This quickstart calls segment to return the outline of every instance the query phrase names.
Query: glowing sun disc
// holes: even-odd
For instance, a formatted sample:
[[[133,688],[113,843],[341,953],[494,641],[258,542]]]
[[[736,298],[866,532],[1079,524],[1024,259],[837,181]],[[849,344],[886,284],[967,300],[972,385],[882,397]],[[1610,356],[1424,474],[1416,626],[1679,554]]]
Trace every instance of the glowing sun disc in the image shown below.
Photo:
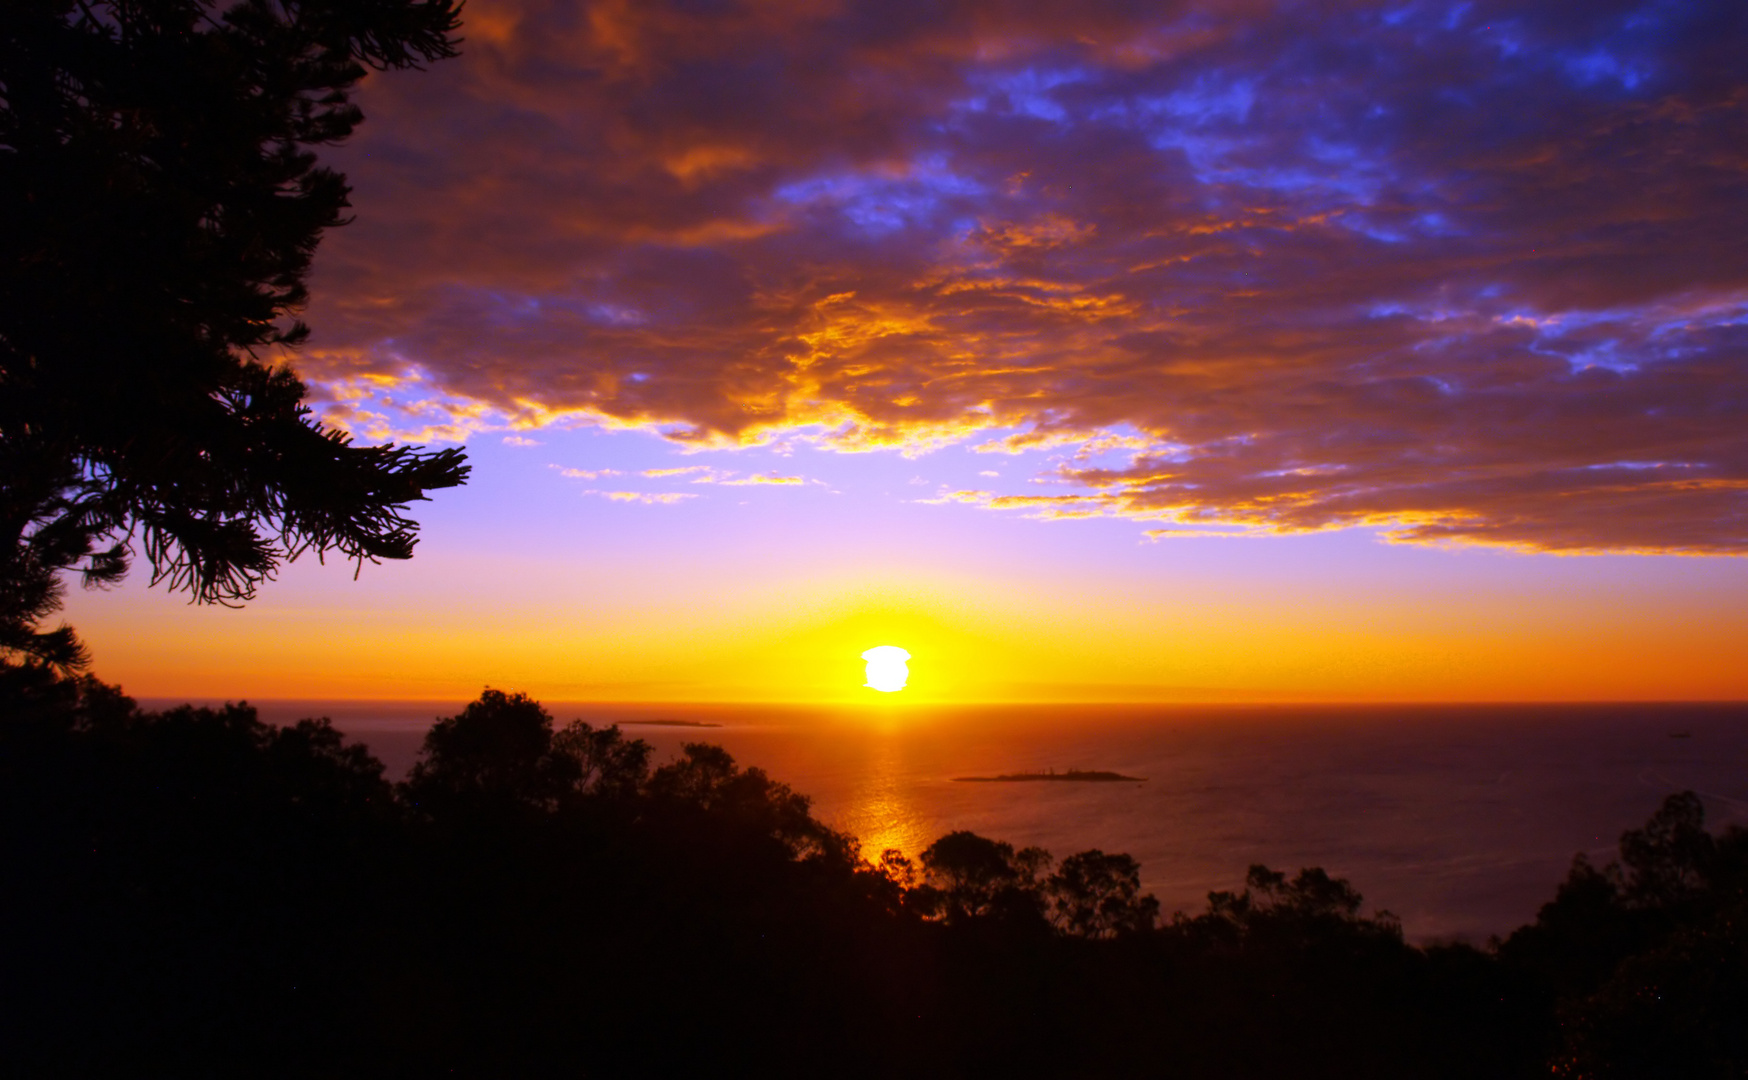
[[[895,692],[904,689],[909,674],[906,662],[912,657],[907,651],[895,646],[884,645],[871,648],[860,654],[866,662],[866,687],[882,692]]]

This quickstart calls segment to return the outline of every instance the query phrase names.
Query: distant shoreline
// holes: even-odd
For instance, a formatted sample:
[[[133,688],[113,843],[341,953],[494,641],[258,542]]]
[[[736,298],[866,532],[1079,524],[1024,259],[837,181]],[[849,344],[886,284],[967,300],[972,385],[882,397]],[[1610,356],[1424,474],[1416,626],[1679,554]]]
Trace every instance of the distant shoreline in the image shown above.
[[[1077,782],[1145,782],[1145,778],[1135,777],[1109,771],[1070,770],[1060,773],[1052,771],[982,776],[956,777],[954,782],[1025,782],[1048,781]]]
[[[631,720],[620,720],[616,722],[619,726],[653,726],[699,728],[719,728],[724,725],[718,723],[673,719],[658,719],[642,720],[635,719]]]

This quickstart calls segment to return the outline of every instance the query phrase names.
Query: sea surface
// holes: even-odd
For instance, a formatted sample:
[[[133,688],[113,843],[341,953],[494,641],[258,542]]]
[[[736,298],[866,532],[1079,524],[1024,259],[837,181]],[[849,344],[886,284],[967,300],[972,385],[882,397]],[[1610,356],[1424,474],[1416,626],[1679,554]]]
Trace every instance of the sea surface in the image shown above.
[[[1622,831],[1641,825],[1669,793],[1693,789],[1704,798],[1710,826],[1748,825],[1748,705],[1284,706],[1022,706],[922,707],[861,711],[781,706],[547,704],[559,722],[617,723],[655,746],[657,762],[671,759],[689,741],[713,742],[811,797],[818,817],[860,838],[867,854],[895,847],[914,857],[935,838],[958,828],[1064,856],[1090,848],[1133,854],[1165,912],[1202,910],[1209,890],[1239,888],[1253,862],[1288,871],[1316,865],[1350,880],[1365,896],[1367,910],[1386,909],[1399,916],[1411,941],[1484,941],[1533,919],[1579,851],[1606,863]],[[405,775],[433,718],[458,712],[461,702],[258,701],[262,719],[278,724],[319,715],[370,747],[395,777]],[[1140,783],[964,783],[954,778],[1049,770],[1107,770],[1145,779]],[[682,728],[651,721],[681,721],[719,726]]]

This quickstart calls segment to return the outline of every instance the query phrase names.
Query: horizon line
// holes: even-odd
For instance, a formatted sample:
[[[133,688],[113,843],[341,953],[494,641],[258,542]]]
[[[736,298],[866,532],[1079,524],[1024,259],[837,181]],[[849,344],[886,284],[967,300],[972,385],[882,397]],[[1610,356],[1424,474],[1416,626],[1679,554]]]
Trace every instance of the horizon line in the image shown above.
[[[790,699],[626,699],[528,695],[533,701],[611,707],[737,707],[832,708],[864,709],[986,707],[1300,707],[1324,706],[1359,707],[1422,706],[1428,707],[1690,705],[1748,706],[1748,698],[1613,698],[1434,699],[1430,698],[1372,699],[1314,698],[1292,699],[1073,699],[1045,700],[982,699],[955,701],[825,701]],[[417,705],[422,704],[445,705],[477,699],[460,697],[236,696],[189,694],[126,694],[136,702],[175,702],[198,705],[216,702],[242,704],[308,702]]]

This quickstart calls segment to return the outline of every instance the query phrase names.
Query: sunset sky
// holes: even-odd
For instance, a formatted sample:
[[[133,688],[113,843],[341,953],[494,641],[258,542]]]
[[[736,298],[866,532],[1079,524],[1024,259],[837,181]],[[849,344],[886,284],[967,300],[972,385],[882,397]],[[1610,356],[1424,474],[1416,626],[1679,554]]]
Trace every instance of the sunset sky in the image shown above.
[[[1748,699],[1748,6],[1735,1],[1537,3],[965,2],[945,0],[468,0],[461,59],[366,81],[360,135],[323,158],[350,176],[356,220],[325,238],[305,315],[314,336],[293,359],[324,415],[365,441],[466,442],[474,478],[417,509],[424,537],[410,564],[295,564],[244,610],[192,607],[136,575],[118,591],[71,595],[67,615],[91,643],[97,674],[139,696],[459,698],[489,684],[562,700],[866,701],[860,652],[887,643],[911,652],[909,701]]]

